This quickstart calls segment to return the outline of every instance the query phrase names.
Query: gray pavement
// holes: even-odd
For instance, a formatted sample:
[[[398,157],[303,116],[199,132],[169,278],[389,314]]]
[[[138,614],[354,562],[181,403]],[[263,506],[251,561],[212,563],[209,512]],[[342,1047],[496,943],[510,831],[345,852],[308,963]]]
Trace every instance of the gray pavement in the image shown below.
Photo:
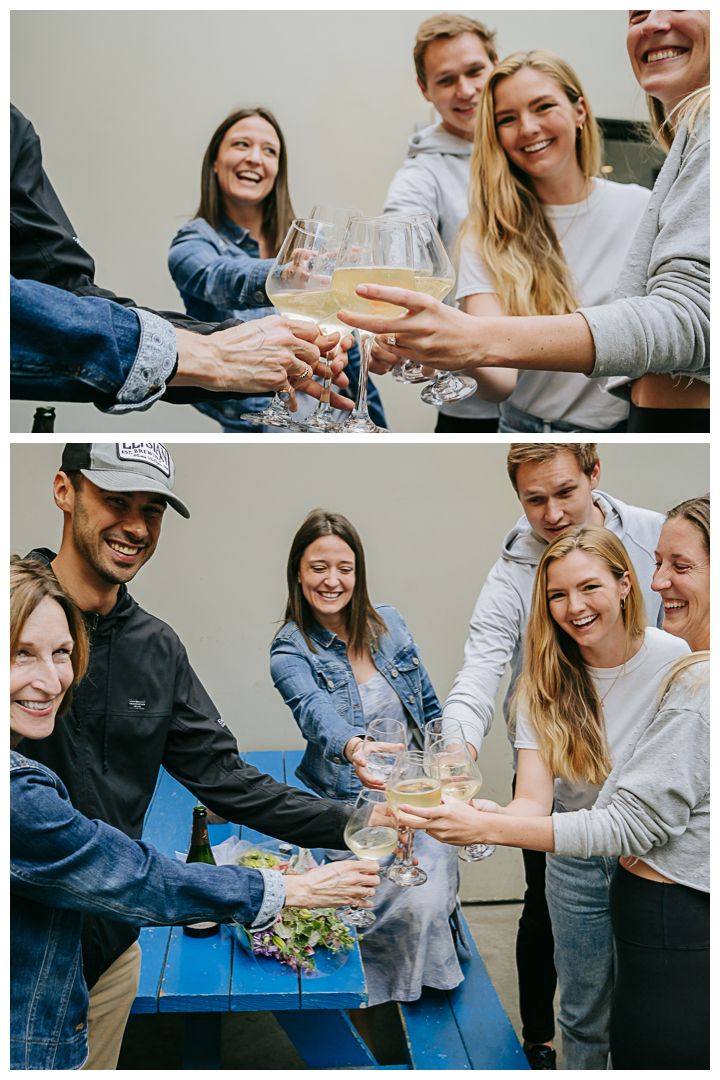
[[[518,1037],[522,1042],[515,963],[515,937],[522,904],[516,903],[463,904],[463,912],[494,985]],[[223,1019],[222,1069],[305,1069],[305,1064],[272,1014],[272,1013],[227,1014]],[[137,1017],[129,1026],[126,1032],[118,1068],[124,1070],[182,1069],[183,1015],[152,1014]],[[375,1054],[382,1065],[404,1064],[403,1039],[396,1008],[392,1003],[378,1007],[375,1024]],[[558,1066],[561,1067],[561,1046],[557,1038]]]

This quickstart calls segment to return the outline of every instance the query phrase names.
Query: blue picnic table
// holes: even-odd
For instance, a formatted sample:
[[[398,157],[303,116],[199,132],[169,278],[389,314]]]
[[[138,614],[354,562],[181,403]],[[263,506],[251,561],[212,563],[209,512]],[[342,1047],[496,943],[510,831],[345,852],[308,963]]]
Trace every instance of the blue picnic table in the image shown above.
[[[306,976],[272,960],[257,958],[241,947],[225,927],[213,938],[195,939],[184,934],[181,927],[157,927],[141,929],[142,962],[139,989],[130,1014],[162,1012],[186,1013],[184,1068],[220,1069],[221,1023],[224,1012],[272,1011],[309,1068],[328,1069],[346,1068],[365,1069],[396,1068],[425,1069],[525,1069],[530,1068],[461,914],[457,949],[465,980],[451,992],[425,989],[420,1000],[398,1006],[407,1046],[407,1066],[380,1066],[347,1017],[344,1009],[367,1007],[368,993],[358,945],[340,958],[318,949],[317,971]],[[195,797],[168,773],[162,770],[146,818],[142,837],[168,856],[186,850]],[[249,763],[277,779],[302,788],[293,774],[303,751],[257,751],[242,755]],[[213,846],[234,834],[258,844],[273,839],[257,831],[228,824],[208,826]]]

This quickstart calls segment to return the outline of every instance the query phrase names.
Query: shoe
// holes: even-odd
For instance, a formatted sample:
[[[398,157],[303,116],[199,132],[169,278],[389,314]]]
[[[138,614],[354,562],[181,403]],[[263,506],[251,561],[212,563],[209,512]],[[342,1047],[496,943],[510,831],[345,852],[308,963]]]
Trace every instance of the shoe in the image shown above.
[[[543,1044],[531,1046],[524,1042],[523,1049],[531,1069],[543,1069],[556,1070],[556,1051],[548,1046]]]

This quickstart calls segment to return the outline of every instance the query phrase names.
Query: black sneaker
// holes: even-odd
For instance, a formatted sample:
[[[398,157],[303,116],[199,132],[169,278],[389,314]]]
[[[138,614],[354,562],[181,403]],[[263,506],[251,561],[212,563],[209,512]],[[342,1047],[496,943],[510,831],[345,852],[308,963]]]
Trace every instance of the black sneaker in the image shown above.
[[[543,1044],[531,1046],[524,1042],[523,1045],[523,1050],[530,1066],[532,1070],[543,1069],[556,1070],[556,1051],[548,1046]]]

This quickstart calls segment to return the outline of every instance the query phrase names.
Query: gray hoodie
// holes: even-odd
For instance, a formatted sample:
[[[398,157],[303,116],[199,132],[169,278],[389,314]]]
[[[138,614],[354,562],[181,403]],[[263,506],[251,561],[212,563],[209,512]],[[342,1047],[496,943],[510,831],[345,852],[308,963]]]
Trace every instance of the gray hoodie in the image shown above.
[[[383,213],[395,215],[429,213],[436,224],[442,240],[454,263],[458,263],[453,248],[458,231],[468,212],[468,192],[473,144],[449,133],[439,122],[410,136],[406,159],[391,182],[386,198]],[[441,412],[453,416],[487,418],[499,416],[498,406],[473,396],[453,405],[442,406]],[[446,299],[446,303],[454,303],[454,291]]]
[[[708,113],[690,137],[683,122],[656,182],[621,273],[613,304],[579,309],[587,321],[594,339],[596,359],[591,377],[620,376],[635,380],[647,372],[689,374],[710,382],[709,326],[710,316],[710,124]],[[615,391],[626,379],[612,378],[607,387]]]
[[[443,708],[443,715],[461,721],[466,738],[479,752],[484,737],[490,729],[494,716],[497,691],[507,663],[511,664],[511,680],[503,706],[506,723],[508,719],[508,704],[522,669],[524,643],[536,569],[547,544],[532,531],[525,515],[505,538],[501,557],[490,571],[478,599],[471,619],[469,636],[465,646],[465,659]],[[628,505],[597,490],[592,497],[605,516],[605,526],[622,540],[637,574],[650,625],[660,624],[662,616],[661,602],[650,586],[656,563],[654,553],[664,520],[663,515],[651,510]]]
[[[623,855],[639,857],[672,881],[703,891],[710,891],[709,842],[710,817],[709,736],[709,663],[697,663],[675,678],[659,703],[647,710],[591,809],[553,815],[555,854],[587,857],[599,855]]]

